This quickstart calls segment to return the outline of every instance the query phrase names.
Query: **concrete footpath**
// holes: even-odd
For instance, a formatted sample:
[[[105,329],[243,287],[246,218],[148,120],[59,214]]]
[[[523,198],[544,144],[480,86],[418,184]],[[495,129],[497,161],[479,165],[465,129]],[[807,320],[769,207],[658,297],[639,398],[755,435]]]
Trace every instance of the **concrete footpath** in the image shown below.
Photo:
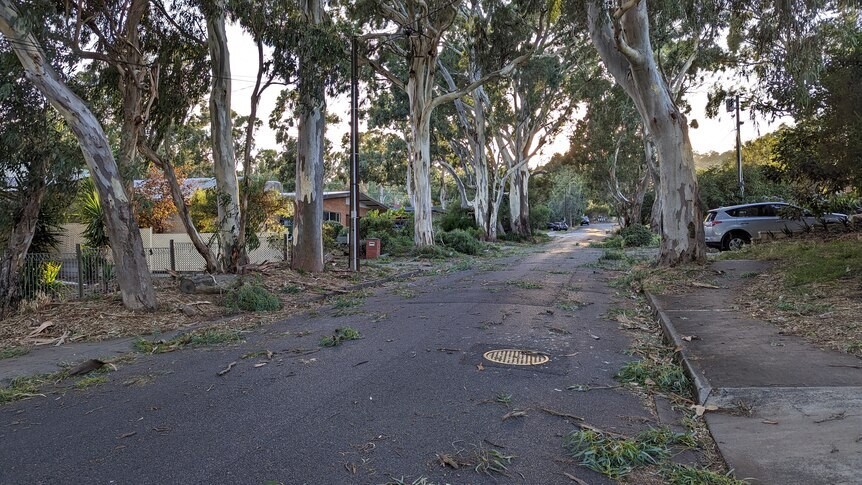
[[[850,355],[818,349],[800,337],[785,335],[774,325],[750,318],[733,300],[748,288],[743,274],[767,270],[769,262],[735,260],[714,262],[711,267],[720,273],[718,289],[696,288],[684,295],[647,295],[658,314],[667,337],[680,349],[683,363],[697,388],[699,402],[707,406],[716,405],[720,410],[706,413],[706,421],[721,453],[736,477],[760,484],[862,484],[862,360]]]

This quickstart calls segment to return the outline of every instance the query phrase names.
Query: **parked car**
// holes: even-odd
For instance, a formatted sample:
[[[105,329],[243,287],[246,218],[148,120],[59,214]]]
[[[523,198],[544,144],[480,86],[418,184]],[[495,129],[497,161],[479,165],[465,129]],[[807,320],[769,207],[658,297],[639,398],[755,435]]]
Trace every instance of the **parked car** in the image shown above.
[[[567,231],[569,228],[568,224],[564,221],[561,221],[557,222],[552,222],[548,223],[547,227],[549,230],[556,231]]]
[[[580,224],[581,226],[590,224],[590,220],[588,216],[587,215],[583,215],[581,219]]]
[[[803,209],[783,202],[765,202],[717,208],[709,211],[706,216],[704,223],[705,239],[707,246],[725,250],[734,250],[748,244],[762,232],[783,233],[788,231],[795,233],[801,232],[818,224],[846,223],[848,219],[847,215],[836,213],[827,213],[818,217]],[[798,217],[787,217],[794,214]]]

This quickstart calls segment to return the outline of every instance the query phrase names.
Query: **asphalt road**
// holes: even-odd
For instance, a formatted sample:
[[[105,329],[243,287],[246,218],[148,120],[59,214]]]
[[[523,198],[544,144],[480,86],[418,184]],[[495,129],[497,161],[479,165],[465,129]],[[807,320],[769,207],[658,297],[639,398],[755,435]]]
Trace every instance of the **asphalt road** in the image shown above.
[[[373,291],[359,307],[302,315],[248,334],[244,343],[141,357],[110,374],[108,384],[36,398],[0,408],[0,483],[196,483],[375,484],[426,477],[429,483],[573,483],[566,472],[593,484],[612,482],[574,463],[562,447],[562,437],[576,429],[566,419],[540,411],[542,407],[578,416],[600,428],[633,434],[655,419],[634,395],[621,389],[574,392],[566,389],[574,384],[612,385],[614,373],[630,358],[623,352],[631,342],[614,323],[603,318],[613,298],[601,272],[590,265],[602,252],[584,247],[587,239],[601,237],[611,224],[599,224],[556,235],[551,243],[521,255],[478,265],[473,269],[393,283]],[[512,457],[507,476],[479,474],[471,467],[443,467],[438,457],[447,454],[457,461],[474,463],[491,449]],[[510,348],[545,352],[552,358],[547,365],[522,367],[491,363],[483,358],[484,351]],[[346,324],[359,330],[364,338],[332,348],[318,348],[319,338]],[[247,353],[266,350],[276,352],[270,362],[264,357],[240,358]],[[526,416],[502,420],[511,410],[526,410]],[[237,364],[223,376],[216,375],[233,361]],[[508,407],[496,399],[510,396]]]

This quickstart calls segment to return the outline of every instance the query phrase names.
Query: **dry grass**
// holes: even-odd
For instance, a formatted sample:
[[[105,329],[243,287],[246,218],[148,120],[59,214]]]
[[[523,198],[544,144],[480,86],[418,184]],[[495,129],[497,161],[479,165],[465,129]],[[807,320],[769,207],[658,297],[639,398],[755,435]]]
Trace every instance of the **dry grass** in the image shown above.
[[[270,312],[237,313],[222,306],[224,295],[212,294],[187,295],[180,292],[176,281],[170,278],[156,278],[154,282],[159,306],[156,312],[135,312],[123,307],[119,293],[80,300],[31,302],[22,306],[18,313],[0,322],[0,349],[85,341],[99,341],[122,337],[144,335],[194,327],[210,326],[240,329],[286,318],[295,313],[320,305],[322,300],[309,297],[342,291],[354,285],[417,268],[416,262],[366,264],[358,274],[332,269],[316,274],[293,271],[285,264],[248,275],[277,296],[282,303],[282,310]],[[346,267],[346,261],[336,261],[337,268]],[[49,322],[49,326],[34,335],[35,330]]]
[[[791,288],[779,278],[771,272],[761,274],[751,279],[750,291],[740,296],[737,300],[742,309],[757,319],[767,321],[778,326],[788,335],[798,335],[821,347],[850,353],[862,358],[862,290],[856,285],[823,284],[807,285],[803,293]]]

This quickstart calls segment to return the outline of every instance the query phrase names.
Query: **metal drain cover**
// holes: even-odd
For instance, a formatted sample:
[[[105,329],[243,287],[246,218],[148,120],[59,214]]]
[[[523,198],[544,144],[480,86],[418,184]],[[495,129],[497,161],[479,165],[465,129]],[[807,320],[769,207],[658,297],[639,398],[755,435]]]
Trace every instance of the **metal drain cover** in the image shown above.
[[[487,351],[483,354],[484,358],[492,362],[503,364],[516,365],[522,366],[539,365],[547,363],[550,359],[548,355],[538,352],[526,350],[505,349]]]

